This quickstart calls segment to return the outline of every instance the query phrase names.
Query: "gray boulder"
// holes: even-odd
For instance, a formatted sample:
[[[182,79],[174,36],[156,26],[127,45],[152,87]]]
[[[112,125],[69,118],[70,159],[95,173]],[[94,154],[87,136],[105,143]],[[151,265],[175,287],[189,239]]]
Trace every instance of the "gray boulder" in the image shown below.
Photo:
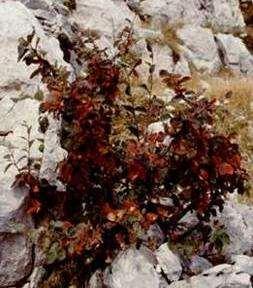
[[[192,26],[188,25],[178,30],[178,35],[179,39],[183,42],[182,46],[182,52],[184,56],[188,61],[190,63],[199,71],[210,73],[214,73],[218,71],[221,65],[221,62],[219,56],[217,47],[211,30],[206,28],[202,28],[197,26]]]
[[[206,270],[214,266],[206,259],[197,255],[194,255],[190,260],[189,270],[196,275],[201,273]]]
[[[211,25],[214,31],[224,33],[243,33],[244,31],[245,25],[243,17],[238,0],[206,0],[208,1],[203,1],[206,8],[207,14],[207,24]]]
[[[155,253],[156,257],[158,261],[157,271],[162,271],[166,276],[169,281],[175,281],[179,279],[182,273],[182,268],[181,263],[179,257],[170,250],[168,244],[166,243],[159,247],[159,248]]]
[[[151,0],[141,1],[141,6],[143,14],[150,15],[154,20],[155,24],[171,25],[186,24],[203,25],[206,20],[205,14],[201,12],[201,5],[200,1],[192,0],[188,0],[182,1],[172,0],[168,1],[164,0],[154,1]]]
[[[217,34],[216,37],[217,43],[222,55],[223,55],[223,64],[228,67],[237,72],[245,74],[252,74],[253,72],[253,57],[249,51],[247,49],[245,45],[241,39],[228,34]]]
[[[168,286],[167,281],[171,281],[178,280],[181,274],[182,270],[179,258],[169,250],[167,244],[164,244],[154,253],[143,247],[139,250],[134,249],[130,249],[119,254],[113,262],[111,268],[107,270],[104,276],[104,280],[106,285],[111,288],[130,288],[134,287],[143,288],[159,288]],[[163,277],[163,275],[166,275],[166,281]]]
[[[20,234],[5,233],[1,233],[0,236],[0,287],[8,287],[14,285],[20,281],[27,276],[28,276],[32,268],[32,260],[31,262],[32,255],[31,244],[29,240],[28,240]]]
[[[105,278],[105,284],[112,288],[130,288],[134,287],[143,288],[159,288],[159,283],[160,281],[159,276],[155,269],[156,261],[155,257],[146,249],[142,251],[134,249],[130,249],[126,251],[119,254],[114,261],[110,269],[107,270]]]
[[[172,283],[169,288],[226,288],[251,288],[251,275],[246,272],[248,271],[239,266],[226,264],[221,264],[205,271],[198,276],[194,276],[188,279],[189,280],[184,280]]]
[[[238,203],[234,201],[229,201],[225,206],[223,211],[219,218],[220,222],[224,224],[230,239],[230,244],[225,247],[225,252],[227,256],[246,253],[250,254],[253,250],[253,207],[243,204]]]
[[[11,153],[17,162],[26,153],[22,150],[26,144],[21,137],[26,135],[25,128],[21,125],[25,120],[28,125],[32,125],[31,136],[35,141],[31,151],[31,156],[43,162],[46,171],[47,160],[42,161],[43,157],[43,153],[38,149],[41,142],[36,139],[45,137],[38,131],[39,125],[38,123],[40,102],[32,97],[40,89],[46,95],[47,91],[44,86],[40,84],[40,76],[30,80],[30,74],[35,68],[34,66],[28,67],[22,62],[17,63],[18,53],[17,54],[18,38],[25,37],[35,29],[37,35],[40,39],[39,49],[46,52],[46,57],[51,64],[57,61],[59,65],[69,66],[63,59],[63,54],[59,46],[57,39],[47,36],[32,12],[25,6],[19,2],[12,1],[0,2],[0,39],[1,43],[0,50],[0,65],[2,72],[0,79],[0,121],[1,125],[0,130],[2,134],[6,134],[6,137],[0,137],[0,187],[1,187],[0,198],[0,287],[8,287],[17,283],[28,276],[32,269],[33,260],[31,242],[27,236],[28,230],[34,226],[31,219],[24,210],[24,206],[28,191],[25,189],[13,189],[12,184],[18,171],[14,166],[5,171],[9,162],[6,155]],[[21,166],[25,160],[20,160]],[[48,153],[46,155],[50,157]]]

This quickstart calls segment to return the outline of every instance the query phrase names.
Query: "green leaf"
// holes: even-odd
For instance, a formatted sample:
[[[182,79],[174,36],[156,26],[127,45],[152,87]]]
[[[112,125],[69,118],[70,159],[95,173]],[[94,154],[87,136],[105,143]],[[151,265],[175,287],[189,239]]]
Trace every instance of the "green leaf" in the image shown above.
[[[28,166],[27,165],[23,166],[20,170],[21,171],[26,171],[28,168]]]
[[[22,156],[22,157],[18,159],[17,163],[19,163],[23,160],[27,158],[27,156]]]
[[[37,142],[38,141],[42,143],[44,143],[45,139],[44,141],[44,138],[37,138]]]
[[[32,99],[32,97],[26,94],[21,94],[19,97],[15,98],[11,98],[11,100],[15,103],[20,102],[18,101],[22,101],[28,99]],[[23,124],[22,126],[24,126]]]
[[[29,143],[29,147],[33,147],[32,146],[35,140],[33,139],[34,140],[30,140]]]
[[[10,160],[11,159],[11,155],[10,154],[6,154],[3,158],[7,160]]]
[[[37,50],[39,42],[40,42],[40,38],[38,36],[36,40],[35,49]]]
[[[39,149],[40,152],[43,153],[45,148],[44,144],[42,144],[44,143],[40,144]]]
[[[47,254],[47,260],[48,264],[51,264],[57,261],[57,260],[61,261],[65,259],[66,255],[65,251],[61,248],[58,242],[54,242],[51,246]]]
[[[39,101],[43,101],[44,97],[44,93],[40,90],[39,90],[35,93],[34,98],[34,99]]]
[[[5,167],[4,172],[5,174],[8,170],[13,164],[14,163],[10,163]]]
[[[133,107],[129,105],[123,105],[123,106],[125,109],[133,114],[134,114],[135,111],[134,107]]]
[[[37,171],[39,171],[41,167],[41,164],[39,163],[35,163],[34,165],[34,169]]]
[[[31,73],[30,78],[30,79],[34,79],[33,78],[41,73],[41,69],[39,68],[35,70]]]
[[[139,112],[146,113],[147,111],[148,110],[144,107],[142,106],[137,106],[136,108],[135,106],[135,110]]]
[[[129,85],[128,84],[125,90],[126,95],[131,96],[131,86]]]
[[[58,256],[58,243],[54,242],[56,243],[53,243],[49,250],[47,254],[47,260],[48,264],[52,264],[53,263],[57,260]]]
[[[21,125],[22,126],[26,128],[28,127],[28,125],[26,121],[23,121]]]
[[[151,74],[153,74],[155,70],[155,65],[150,65],[149,72]]]
[[[153,49],[150,41],[148,40],[146,40],[146,46],[147,50],[151,53],[153,52]]]
[[[31,43],[35,35],[35,29],[33,26],[33,30],[32,33],[27,36],[27,42],[30,43]]]
[[[31,242],[35,244],[37,241],[39,233],[39,231],[35,229],[30,229],[28,233],[28,237],[30,241],[31,239]]]
[[[213,242],[215,246],[218,251],[222,251],[224,247],[230,243],[230,239],[228,234],[227,233],[224,229],[219,229],[215,231],[214,231],[211,237],[211,242]]]
[[[30,134],[31,134],[32,126],[28,126],[27,129],[27,133]]]
[[[18,62],[22,59],[27,52],[28,50],[28,48],[27,48],[29,44],[25,39],[21,38],[19,39],[18,52]]]
[[[128,128],[132,134],[136,136],[137,138],[139,134],[139,130],[137,126],[135,125],[129,125]]]
[[[148,93],[149,91],[149,90],[146,84],[141,84],[140,87],[147,91]]]

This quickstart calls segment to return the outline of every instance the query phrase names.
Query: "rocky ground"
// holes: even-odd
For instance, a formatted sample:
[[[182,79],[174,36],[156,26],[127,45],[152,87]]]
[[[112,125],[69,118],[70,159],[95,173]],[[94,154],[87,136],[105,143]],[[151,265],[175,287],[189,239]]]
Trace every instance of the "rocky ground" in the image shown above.
[[[215,75],[225,68],[249,78],[253,73],[253,56],[242,39],[246,37],[246,28],[242,12],[239,4],[253,5],[252,1],[224,0],[126,0],[78,0],[76,9],[71,11],[64,5],[64,1],[48,0],[0,0],[0,65],[1,69],[0,84],[0,132],[4,135],[0,137],[0,287],[16,287],[35,288],[44,271],[42,267],[36,266],[35,250],[29,239],[21,232],[23,225],[32,228],[34,224],[31,218],[24,213],[24,201],[28,191],[16,191],[11,185],[17,172],[13,166],[5,173],[7,162],[5,155],[12,149],[17,157],[22,156],[23,140],[19,137],[24,134],[23,120],[32,125],[32,134],[34,138],[44,138],[44,153],[38,151],[39,140],[32,152],[41,163],[40,175],[53,183],[60,185],[55,178],[55,165],[65,156],[65,151],[60,147],[57,135],[59,124],[54,120],[50,120],[49,127],[45,135],[39,132],[39,91],[47,93],[40,81],[39,77],[29,78],[33,68],[17,61],[18,57],[17,49],[19,38],[27,36],[34,28],[40,39],[39,47],[44,51],[49,62],[65,66],[69,70],[72,80],[81,68],[74,53],[69,54],[61,49],[64,45],[64,39],[74,39],[77,25],[83,31],[95,31],[99,37],[97,41],[101,47],[107,47],[113,55],[112,41],[130,20],[133,24],[136,40],[135,52],[140,54],[143,59],[149,57],[145,47],[145,39],[151,39],[154,43],[154,54],[155,73],[162,69],[185,75],[191,75],[193,70],[205,75]],[[154,253],[145,248],[139,250],[131,249],[118,255],[111,268],[103,273],[99,271],[91,278],[90,287],[102,287],[102,279],[111,288],[128,288],[194,287],[198,288],[252,287],[253,281],[253,208],[245,204],[239,204],[234,198],[227,203],[223,212],[219,217],[230,238],[230,243],[226,248],[227,263],[212,267],[211,263],[199,256],[195,256],[189,265],[193,276],[182,281],[183,261],[164,244]],[[144,60],[139,69],[143,78],[147,74],[148,66]],[[149,25],[143,25],[141,18],[150,18]],[[179,61],[174,61],[175,55],[179,55]],[[251,21],[247,18],[247,25]]]

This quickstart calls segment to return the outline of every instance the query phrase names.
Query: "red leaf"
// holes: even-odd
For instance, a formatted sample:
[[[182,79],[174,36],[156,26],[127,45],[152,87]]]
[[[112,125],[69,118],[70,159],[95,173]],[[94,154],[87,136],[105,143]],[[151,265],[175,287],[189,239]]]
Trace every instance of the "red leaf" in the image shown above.
[[[66,183],[70,182],[72,175],[72,171],[73,173],[72,167],[66,162],[64,161],[59,164],[60,175],[60,179],[64,182]]]
[[[153,213],[147,213],[146,216],[146,220],[151,223],[153,223],[157,220],[158,216],[157,214]]]
[[[172,148],[174,152],[175,153],[181,156],[189,155],[193,153],[194,151],[193,147],[192,146],[192,142],[191,144],[188,140],[182,139],[178,140],[180,141],[176,141],[172,143]]]
[[[222,163],[219,167],[219,174],[222,176],[228,175],[232,175],[234,174],[234,170],[233,166],[225,162],[226,163]]]
[[[203,169],[200,170],[199,178],[203,180],[208,180],[209,179],[209,175],[207,171]]]
[[[229,164],[231,164],[233,167],[238,168],[241,166],[241,156],[237,154],[233,156],[228,160]]]
[[[207,192],[203,195],[202,195],[197,204],[197,211],[200,213],[204,213],[208,207],[211,200],[211,194]]]
[[[129,180],[135,182],[133,181],[140,180],[145,181],[146,179],[146,170],[144,166],[138,161],[133,161],[129,166],[128,172],[128,176]]]
[[[28,208],[27,208],[26,212],[29,214],[38,214],[38,213],[41,209],[41,203],[38,201],[34,199],[31,199],[29,202]]]

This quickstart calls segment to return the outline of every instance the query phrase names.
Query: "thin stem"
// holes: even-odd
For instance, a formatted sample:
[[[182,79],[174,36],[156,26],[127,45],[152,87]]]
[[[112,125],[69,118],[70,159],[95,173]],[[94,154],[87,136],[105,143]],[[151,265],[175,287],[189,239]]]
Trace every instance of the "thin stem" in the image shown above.
[[[17,164],[17,162],[16,162],[13,154],[11,150],[10,154],[10,158],[11,156],[12,163],[17,170],[19,174],[20,172],[21,174],[21,171]]]
[[[28,135],[27,142],[28,145],[27,150],[27,162],[28,172],[30,175],[31,171],[31,160],[30,145],[30,131],[28,126],[27,131],[27,137]]]

